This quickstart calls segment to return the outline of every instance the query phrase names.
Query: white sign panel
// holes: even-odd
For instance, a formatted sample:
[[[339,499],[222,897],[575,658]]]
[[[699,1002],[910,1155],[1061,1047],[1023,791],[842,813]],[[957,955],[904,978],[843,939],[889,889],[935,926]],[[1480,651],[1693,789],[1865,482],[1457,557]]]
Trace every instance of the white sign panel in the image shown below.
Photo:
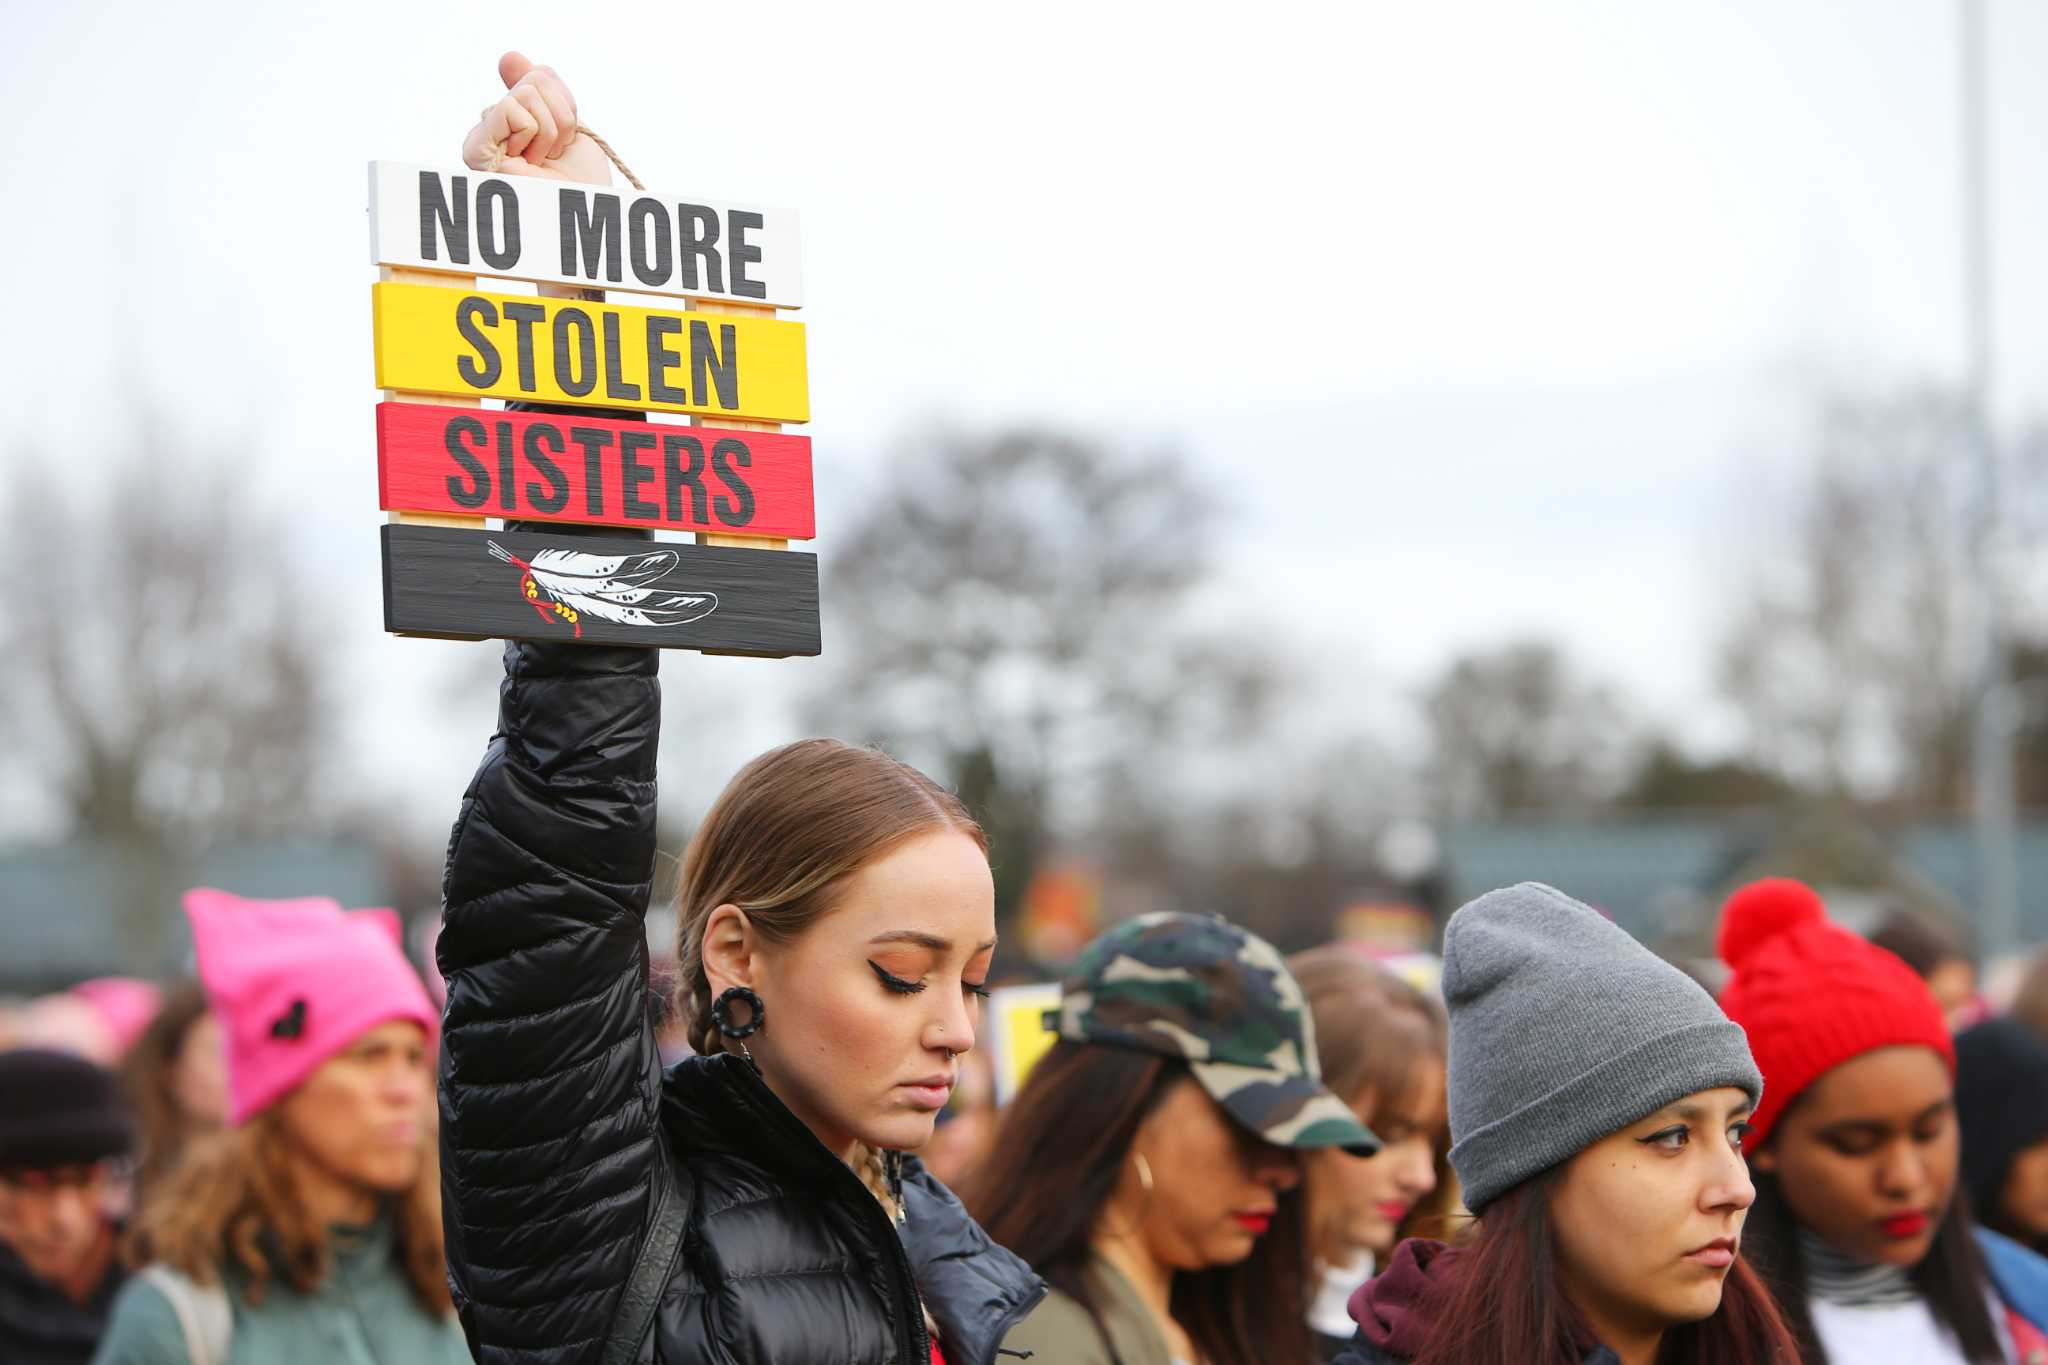
[[[674,196],[525,176],[509,176],[378,161],[370,164],[370,217],[373,264],[792,308],[803,305],[798,220],[793,210],[689,200]]]

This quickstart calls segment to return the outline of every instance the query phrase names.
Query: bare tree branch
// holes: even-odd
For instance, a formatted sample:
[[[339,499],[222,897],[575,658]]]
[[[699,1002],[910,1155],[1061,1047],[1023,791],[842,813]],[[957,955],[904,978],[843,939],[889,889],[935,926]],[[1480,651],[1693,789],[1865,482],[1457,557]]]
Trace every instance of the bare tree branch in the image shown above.
[[[1423,696],[1423,711],[1431,742],[1426,777],[1436,807],[1442,814],[1466,818],[1588,808],[1610,798],[1619,788],[1638,743],[1629,714],[1612,690],[1578,678],[1554,644],[1526,641],[1456,659]]]
[[[1962,801],[1967,773],[1970,694],[1969,497],[1965,410],[1951,393],[1921,386],[1875,397],[1840,397],[1821,403],[1816,419],[1816,457],[1783,553],[1759,563],[1719,654],[1719,684],[1747,723],[1752,761],[1789,779],[1841,795],[1892,795],[1920,809],[1953,809]]]
[[[16,752],[28,760],[75,835],[168,841],[303,828],[320,798],[318,782],[325,713],[321,689],[326,648],[315,601],[270,524],[239,482],[254,456],[229,450],[206,462],[186,458],[161,421],[138,420],[140,439],[127,453],[105,461],[73,451],[21,451],[0,521],[16,564],[29,570],[15,580],[0,620],[0,647],[11,662],[0,678],[0,712]],[[90,462],[95,471],[88,497],[72,492],[65,473]]]
[[[1184,755],[1213,756],[1255,734],[1281,686],[1269,650],[1250,644],[1249,604],[1230,604],[1230,629],[1203,623],[1198,605],[1209,582],[1213,509],[1181,464],[1167,455],[1126,452],[1045,430],[1020,429],[981,434],[928,431],[893,460],[890,488],[841,535],[828,563],[828,677],[810,709],[818,726],[878,741],[957,784],[976,810],[999,821],[998,875],[1027,873],[1032,851],[1052,837],[1146,824],[1182,802],[1170,776]]]

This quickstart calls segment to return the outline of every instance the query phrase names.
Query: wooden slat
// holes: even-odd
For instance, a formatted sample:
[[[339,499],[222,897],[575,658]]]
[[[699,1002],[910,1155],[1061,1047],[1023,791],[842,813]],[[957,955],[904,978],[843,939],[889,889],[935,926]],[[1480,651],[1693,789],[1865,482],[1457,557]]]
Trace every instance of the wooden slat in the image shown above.
[[[412,393],[529,400],[557,404],[685,413],[730,420],[804,421],[809,417],[804,324],[755,315],[713,318],[696,313],[529,295],[512,295],[385,282],[372,286],[378,386]]]
[[[612,187],[386,162],[370,163],[370,218],[373,262],[382,265],[682,297],[734,300],[790,309],[802,307],[802,287],[798,217],[792,210]]]
[[[584,536],[385,525],[382,534],[386,629],[399,633],[458,639],[507,638],[689,649],[769,657],[820,653],[816,556],[802,552],[773,552]],[[608,599],[649,620],[610,619],[602,604]],[[566,564],[546,557],[548,551],[589,558]]]
[[[390,403],[377,407],[379,490],[382,507],[455,516],[489,515],[517,520],[593,523],[663,529],[773,535],[802,540],[814,535],[810,440],[798,435],[548,414],[478,411],[472,408]]]

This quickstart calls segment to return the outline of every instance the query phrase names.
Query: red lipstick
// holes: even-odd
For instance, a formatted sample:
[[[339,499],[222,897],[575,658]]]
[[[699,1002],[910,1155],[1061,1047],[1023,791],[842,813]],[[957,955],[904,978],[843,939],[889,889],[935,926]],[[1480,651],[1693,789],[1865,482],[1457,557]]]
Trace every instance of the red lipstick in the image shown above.
[[[1269,1229],[1274,1216],[1271,1210],[1260,1212],[1238,1212],[1231,1215],[1236,1223],[1255,1236],[1262,1235]]]
[[[1909,1240],[1922,1234],[1929,1225],[1929,1216],[1924,1212],[1917,1211],[1894,1215],[1879,1221],[1879,1227],[1887,1237],[1896,1240]]]

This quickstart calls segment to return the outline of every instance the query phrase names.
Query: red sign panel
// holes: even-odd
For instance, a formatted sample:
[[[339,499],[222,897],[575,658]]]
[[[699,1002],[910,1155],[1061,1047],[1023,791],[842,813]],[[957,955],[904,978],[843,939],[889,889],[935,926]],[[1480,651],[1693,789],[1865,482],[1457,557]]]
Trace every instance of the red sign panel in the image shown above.
[[[810,540],[815,534],[810,438],[803,436],[568,415],[383,402],[376,409],[381,507],[385,509],[513,519],[593,523]]]

